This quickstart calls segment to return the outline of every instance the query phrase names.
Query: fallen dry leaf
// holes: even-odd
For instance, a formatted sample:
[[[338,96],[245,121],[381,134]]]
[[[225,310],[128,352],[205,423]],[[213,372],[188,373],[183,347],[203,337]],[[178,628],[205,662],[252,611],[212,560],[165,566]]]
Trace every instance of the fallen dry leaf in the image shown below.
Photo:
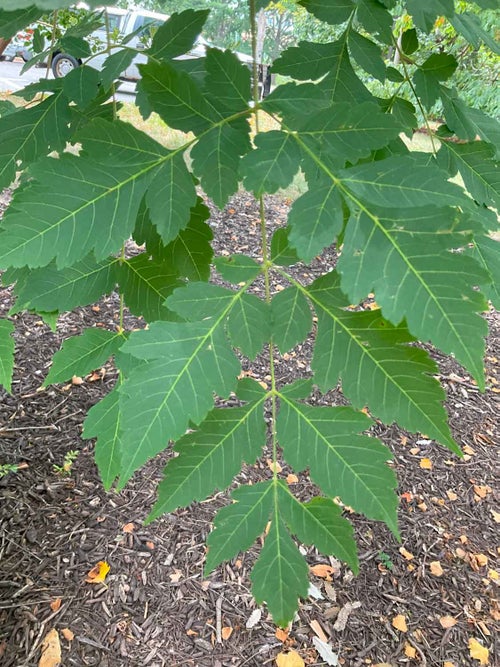
[[[470,557],[471,563],[471,567],[476,570],[487,565],[488,563],[488,558],[485,554],[479,553],[477,554],[471,554]]]
[[[247,629],[251,629],[257,625],[260,621],[261,619],[262,613],[261,609],[258,608],[253,610],[251,614],[246,623],[246,627]]]
[[[305,667],[305,662],[297,652],[293,650],[287,653],[281,653],[277,655],[276,659],[276,663],[277,667]]]
[[[409,642],[405,642],[405,644],[404,651],[406,656],[410,658],[415,658],[417,654],[416,650]]]
[[[422,458],[419,464],[420,468],[425,469],[432,469],[433,465],[432,461],[428,458]]]
[[[400,554],[407,560],[412,560],[414,559],[414,555],[403,547],[402,546],[399,550]]]
[[[488,665],[489,661],[489,650],[481,644],[474,638],[470,638],[468,644],[470,656],[474,659],[479,661],[480,665]]]
[[[352,611],[353,611],[361,606],[361,602],[357,601],[353,603],[346,603],[340,610],[334,625],[333,626],[333,630],[340,632],[344,630],[346,626],[348,618]]]
[[[54,599],[50,601],[50,607],[53,612],[57,612],[60,609],[62,601],[62,598],[59,597]]]
[[[458,499],[458,495],[454,492],[451,490],[447,490],[446,493],[447,496],[450,501],[454,501]]]
[[[131,522],[130,523],[126,523],[122,528],[123,532],[127,533],[131,533],[133,532],[135,528],[135,524]]]
[[[331,576],[335,569],[330,565],[324,564],[319,564],[310,567],[311,573],[318,577],[326,579],[328,581],[332,580]]]
[[[489,569],[488,572],[488,578],[495,581],[499,579],[500,577],[499,572],[493,569]]]
[[[271,472],[281,473],[282,471],[282,466],[276,461],[271,460],[273,459],[267,459],[266,462]]]
[[[392,620],[392,626],[398,630],[404,633],[408,631],[408,629],[405,616],[401,614],[395,616]]]
[[[314,647],[322,659],[328,665],[332,667],[337,667],[339,663],[338,656],[333,650],[331,645],[327,642],[321,640],[317,637],[313,637],[313,643]]]
[[[289,633],[287,629],[277,628],[276,632],[275,633],[275,637],[280,641],[284,643],[288,638]]]
[[[74,638],[74,633],[68,628],[63,628],[61,631],[61,633],[66,640],[68,641],[72,641]]]
[[[175,569],[174,572],[169,575],[169,577],[172,583],[177,583],[182,579],[183,575],[182,571],[178,569]]]
[[[316,634],[318,638],[324,642],[328,643],[328,638],[325,633],[319,622],[316,620],[312,620],[309,624],[314,633]]]
[[[495,511],[494,509],[490,509],[490,513],[491,513],[495,522],[496,523],[500,523],[500,512]]]
[[[446,615],[439,618],[439,622],[442,627],[446,629],[450,628],[457,624],[457,620],[452,616],[448,615]]]
[[[298,478],[295,474],[289,473],[291,474],[287,475],[286,480],[287,484],[291,485],[292,484],[298,483]]]
[[[226,627],[222,627],[221,632],[222,639],[225,641],[229,639],[233,632],[233,628],[230,626],[224,626]]]
[[[492,488],[490,486],[486,485],[473,485],[473,489],[475,493],[479,498],[484,499],[488,494],[492,492]]]
[[[61,664],[61,649],[59,635],[56,629],[53,629],[48,632],[43,641],[41,647],[41,656],[37,667],[59,667]]]
[[[440,562],[438,561],[432,561],[429,567],[430,571],[434,576],[439,577],[443,575],[444,573],[443,569]]]
[[[456,667],[455,663],[454,663],[450,661],[446,661],[443,663],[443,667]]]
[[[78,376],[73,376],[71,380],[71,384],[74,385],[79,386],[77,385],[82,385],[84,382],[83,378]]]
[[[88,573],[87,577],[85,580],[85,582],[93,584],[104,583],[105,580],[110,568],[109,564],[105,561],[99,561]]]

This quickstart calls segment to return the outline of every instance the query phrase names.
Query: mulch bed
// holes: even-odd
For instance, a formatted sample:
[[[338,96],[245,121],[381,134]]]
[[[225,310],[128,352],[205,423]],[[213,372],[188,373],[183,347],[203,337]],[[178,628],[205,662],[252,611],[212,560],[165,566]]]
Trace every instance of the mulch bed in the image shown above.
[[[0,479],[0,665],[11,667],[38,665],[42,640],[51,628],[73,632],[73,640],[62,638],[63,665],[237,667],[273,664],[277,654],[295,648],[308,665],[325,665],[311,643],[319,625],[345,667],[368,667],[377,663],[429,667],[480,665],[469,656],[468,640],[474,638],[490,649],[490,665],[494,665],[494,626],[500,619],[495,574],[499,517],[494,467],[498,462],[500,319],[495,311],[486,314],[491,329],[486,356],[488,390],[483,395],[455,361],[433,353],[440,366],[440,377],[446,390],[453,434],[468,454],[461,460],[421,436],[377,423],[372,431],[391,447],[399,479],[401,544],[381,525],[352,514],[360,550],[361,572],[356,578],[343,564],[307,548],[307,563],[332,565],[331,581],[311,575],[317,594],[304,601],[287,639],[279,636],[265,608],[253,629],[245,626],[255,607],[250,591],[249,573],[259,548],[254,548],[216,571],[207,579],[203,578],[204,543],[216,510],[227,503],[227,492],[167,516],[144,528],[142,523],[155,499],[155,491],[168,451],[144,467],[120,494],[104,492],[93,459],[93,444],[80,438],[82,422],[88,409],[112,388],[116,375],[111,365],[78,383],[40,388],[53,354],[63,339],[91,326],[116,327],[117,298],[113,295],[96,305],[61,315],[55,334],[37,317],[30,314],[16,315],[16,368],[12,396],[0,391],[0,463],[25,464],[18,472]],[[259,243],[258,212],[250,197],[239,193],[222,212],[214,211],[212,222],[217,247],[253,254]],[[276,363],[280,382],[288,382],[309,371],[311,344],[310,340]],[[307,268],[294,267],[301,279],[310,280],[336,262],[333,248]],[[284,224],[289,204],[269,196],[266,207],[272,226]],[[105,585],[84,582],[90,569],[104,559],[112,566]],[[256,481],[270,474],[265,452],[261,464],[243,469],[244,479]],[[316,404],[346,403],[339,391],[312,397]],[[69,450],[80,452],[66,477],[57,471]],[[346,602],[354,606],[343,630],[333,626]],[[311,485],[303,474],[293,488],[300,497],[311,496]],[[12,302],[9,289],[0,290],[0,315],[5,317]],[[267,372],[261,360],[251,366],[253,376],[265,382]],[[406,633],[391,624],[398,615],[406,617]],[[138,326],[130,316],[128,326]]]

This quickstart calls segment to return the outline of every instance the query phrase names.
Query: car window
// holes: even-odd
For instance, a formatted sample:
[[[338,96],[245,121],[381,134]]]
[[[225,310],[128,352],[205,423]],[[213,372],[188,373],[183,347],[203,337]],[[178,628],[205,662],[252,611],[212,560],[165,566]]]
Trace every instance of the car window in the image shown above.
[[[116,28],[119,32],[121,30],[121,26],[124,16],[121,14],[115,14],[108,11],[108,16],[109,28],[110,32],[113,32]]]
[[[133,28],[133,31],[137,31],[143,26],[145,27],[140,31],[139,36],[140,40],[145,43],[151,40],[158,29],[163,23],[163,21],[155,19],[142,15],[138,15],[135,20]]]

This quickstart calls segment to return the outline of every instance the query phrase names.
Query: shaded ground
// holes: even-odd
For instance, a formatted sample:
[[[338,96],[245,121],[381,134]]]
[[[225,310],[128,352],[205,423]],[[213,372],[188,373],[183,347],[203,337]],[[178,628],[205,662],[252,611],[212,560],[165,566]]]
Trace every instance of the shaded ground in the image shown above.
[[[62,315],[55,335],[36,316],[15,316],[17,355],[13,396],[0,392],[0,462],[27,464],[21,470],[0,480],[0,664],[6,667],[34,666],[39,662],[41,641],[51,628],[72,630],[73,640],[62,639],[64,665],[241,667],[274,664],[275,655],[294,647],[309,665],[324,665],[311,640],[321,629],[346,667],[380,664],[440,667],[480,665],[469,656],[468,642],[472,637],[490,649],[490,665],[494,666],[494,626],[500,619],[495,562],[498,557],[498,491],[494,485],[498,457],[500,326],[498,313],[487,314],[491,329],[486,358],[488,391],[481,395],[462,369],[452,361],[436,355],[448,399],[453,434],[468,454],[461,461],[418,435],[377,424],[373,430],[393,449],[399,481],[401,545],[380,525],[353,515],[361,554],[361,571],[357,579],[339,563],[307,549],[308,564],[331,564],[331,581],[310,575],[323,599],[309,598],[302,606],[284,646],[265,610],[252,630],[245,627],[254,608],[248,576],[258,548],[219,569],[207,579],[203,579],[204,541],[216,510],[228,502],[226,493],[165,517],[145,528],[140,525],[152,504],[166,453],[143,468],[120,494],[103,492],[92,456],[92,444],[80,440],[81,424],[88,409],[113,386],[115,375],[111,365],[84,379],[82,384],[59,385],[39,390],[51,356],[64,338],[88,326],[116,327],[117,298],[111,297],[95,306]],[[244,194],[221,213],[214,213],[214,230],[219,246],[252,253],[258,240],[257,210]],[[308,342],[277,363],[280,381],[287,382],[309,370],[310,346]],[[112,565],[105,586],[85,583],[88,571],[101,559]],[[268,212],[273,224],[283,224],[288,206],[277,198],[268,198]],[[306,281],[336,261],[332,251],[309,270],[298,270]],[[55,472],[69,450],[81,450],[67,477]],[[264,457],[260,465],[243,470],[244,478],[256,480],[270,474]],[[357,602],[343,631],[334,628],[340,607]],[[307,497],[312,491],[305,475],[293,487],[298,496]],[[315,403],[342,403],[343,397],[337,392],[315,397]],[[0,315],[5,315],[11,302],[10,292],[0,289]],[[254,377],[265,381],[266,369],[258,363],[252,366]],[[392,626],[397,615],[405,616],[407,632]]]

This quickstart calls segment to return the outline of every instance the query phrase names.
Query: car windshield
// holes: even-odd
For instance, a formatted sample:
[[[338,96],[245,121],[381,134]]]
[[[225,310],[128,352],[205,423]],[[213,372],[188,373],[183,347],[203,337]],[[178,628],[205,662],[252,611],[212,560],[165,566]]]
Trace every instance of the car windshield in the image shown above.
[[[107,13],[109,25],[109,31],[112,32],[116,29],[119,31],[121,28],[121,24],[123,19],[123,15],[114,13],[108,11]]]

